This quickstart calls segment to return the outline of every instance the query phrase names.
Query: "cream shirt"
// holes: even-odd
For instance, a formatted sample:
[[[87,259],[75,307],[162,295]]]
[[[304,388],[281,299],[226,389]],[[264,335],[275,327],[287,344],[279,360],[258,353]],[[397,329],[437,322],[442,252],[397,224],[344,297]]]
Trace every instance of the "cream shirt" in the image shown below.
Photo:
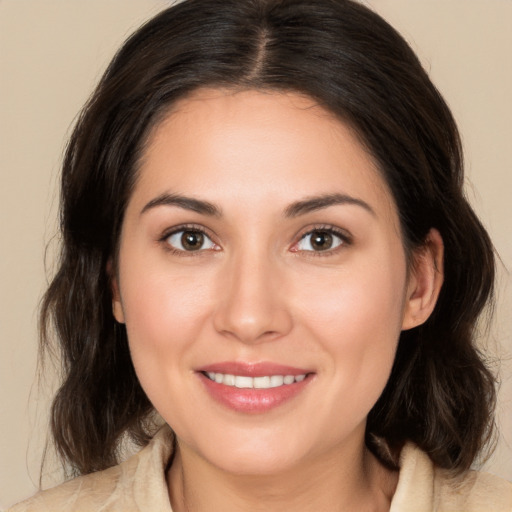
[[[9,512],[172,512],[165,477],[165,470],[172,452],[172,434],[169,427],[163,427],[155,436],[148,446],[121,464],[103,471],[76,478],[58,486],[41,492],[8,510]],[[457,481],[449,480],[446,471],[434,467],[428,456],[412,444],[407,444],[402,452],[398,485],[389,512],[512,512],[512,484],[489,474],[471,471]]]

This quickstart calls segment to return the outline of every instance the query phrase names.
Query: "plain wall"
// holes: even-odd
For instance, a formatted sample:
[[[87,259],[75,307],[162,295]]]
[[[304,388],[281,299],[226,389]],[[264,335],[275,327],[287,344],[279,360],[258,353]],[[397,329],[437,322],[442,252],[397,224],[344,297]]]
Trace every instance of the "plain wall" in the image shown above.
[[[53,269],[52,259],[59,241],[56,232],[59,165],[64,145],[74,118],[118,46],[135,27],[170,2],[158,0],[0,0],[0,363],[0,509],[32,494],[38,484],[40,460],[45,441],[49,396],[55,379],[50,371],[43,391],[39,390],[36,375],[37,332],[36,323],[38,302]],[[504,268],[512,269],[512,209],[509,197],[512,189],[512,58],[512,2],[508,0],[369,0],[370,4],[396,27],[413,46],[451,107],[461,129],[467,158],[468,196],[490,232],[502,261],[497,313],[489,344],[503,360],[499,420],[503,435],[496,453],[487,469],[512,481],[512,368],[507,360],[512,354],[512,283]],[[44,481],[58,482],[59,472],[51,473],[51,463]],[[44,264],[45,248],[50,241],[46,269]]]

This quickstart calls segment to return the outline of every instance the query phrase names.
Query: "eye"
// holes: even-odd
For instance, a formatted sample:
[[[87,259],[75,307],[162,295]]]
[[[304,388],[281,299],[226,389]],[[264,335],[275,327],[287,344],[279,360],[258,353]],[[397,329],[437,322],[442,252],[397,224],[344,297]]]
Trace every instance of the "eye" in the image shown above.
[[[213,250],[217,249],[216,244],[202,231],[195,229],[182,229],[171,234],[164,239],[175,250],[180,251],[193,252],[203,250]]]
[[[332,230],[328,229],[316,229],[309,232],[302,236],[302,237],[296,245],[294,250],[299,251],[308,251],[323,252],[335,249],[345,243],[348,243],[347,237],[336,233]]]

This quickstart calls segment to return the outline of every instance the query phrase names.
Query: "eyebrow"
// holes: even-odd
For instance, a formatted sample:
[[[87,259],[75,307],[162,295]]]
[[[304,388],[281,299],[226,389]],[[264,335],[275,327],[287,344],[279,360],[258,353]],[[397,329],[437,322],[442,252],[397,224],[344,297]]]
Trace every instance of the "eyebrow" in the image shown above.
[[[221,209],[209,202],[176,194],[163,193],[146,204],[141,211],[141,215],[154,208],[160,206],[176,206],[186,210],[193,211],[203,215],[219,217],[221,216]]]
[[[326,208],[335,205],[353,205],[360,206],[371,214],[376,217],[376,214],[374,210],[369,204],[362,200],[345,194],[339,194],[328,194],[315,196],[293,203],[285,209],[284,214],[287,217],[296,217],[308,213]]]
[[[284,211],[284,217],[295,217],[336,205],[356,205],[361,207],[374,216],[377,215],[371,206],[363,200],[344,194],[326,194],[324,195],[315,196],[290,204]],[[141,211],[141,215],[150,210],[159,206],[175,206],[204,215],[218,217],[222,216],[221,208],[207,201],[184,196],[177,194],[163,193],[146,204]]]

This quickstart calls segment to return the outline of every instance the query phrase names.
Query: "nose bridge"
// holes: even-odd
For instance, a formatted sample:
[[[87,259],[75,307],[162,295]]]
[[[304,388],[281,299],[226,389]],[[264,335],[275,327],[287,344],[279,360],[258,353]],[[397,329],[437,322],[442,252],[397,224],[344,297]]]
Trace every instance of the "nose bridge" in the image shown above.
[[[282,275],[276,261],[262,248],[251,248],[247,247],[232,255],[228,260],[223,277],[220,284],[220,295],[214,321],[217,331],[226,334],[233,336],[245,343],[253,343],[285,334],[291,329],[291,317],[282,293]]]

